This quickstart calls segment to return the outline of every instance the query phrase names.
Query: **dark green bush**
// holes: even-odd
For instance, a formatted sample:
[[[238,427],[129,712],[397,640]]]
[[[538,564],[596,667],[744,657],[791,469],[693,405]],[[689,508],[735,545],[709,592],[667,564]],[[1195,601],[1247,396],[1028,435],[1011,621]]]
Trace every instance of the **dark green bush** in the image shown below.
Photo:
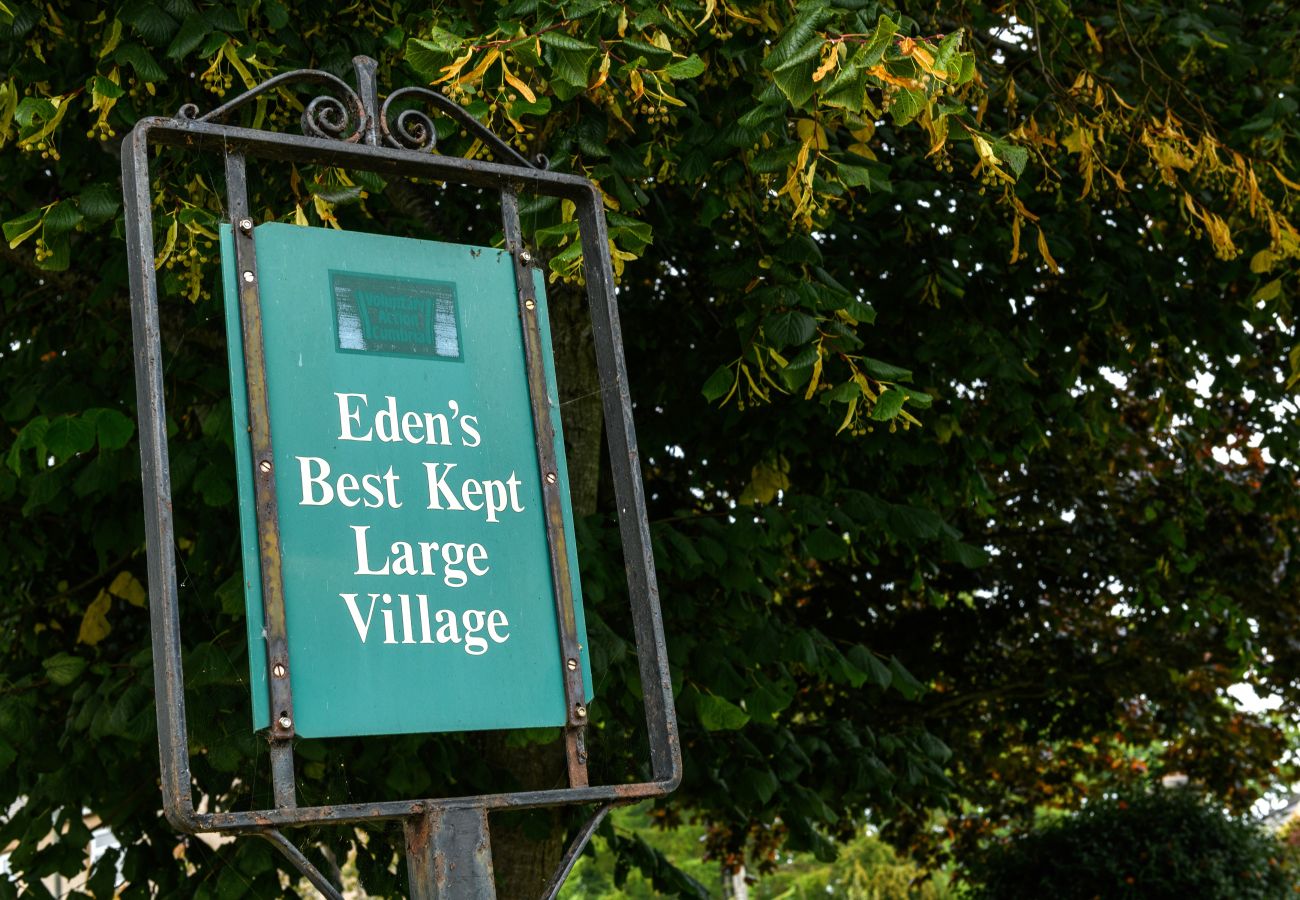
[[[1187,790],[1157,790],[1149,794],[1096,802],[1076,814],[1054,821],[989,849],[969,870],[976,898],[1081,898],[1126,898],[1198,900],[1294,897],[1298,872],[1281,840],[1248,820],[1232,818]]]

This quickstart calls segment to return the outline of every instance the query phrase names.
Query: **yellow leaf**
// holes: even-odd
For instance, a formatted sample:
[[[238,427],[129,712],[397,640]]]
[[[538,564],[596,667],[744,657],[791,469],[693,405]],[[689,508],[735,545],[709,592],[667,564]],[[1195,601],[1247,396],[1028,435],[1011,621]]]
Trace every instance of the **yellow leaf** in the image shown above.
[[[1277,299],[1281,293],[1282,283],[1280,277],[1269,282],[1255,292],[1251,298],[1252,302],[1268,302]]]
[[[35,223],[31,228],[15,237],[8,245],[11,250],[16,248],[20,244],[43,226],[44,222],[44,214],[37,219]]]
[[[168,230],[163,247],[155,259],[155,269],[161,269],[171,255],[174,249],[178,232],[178,222],[174,217]]]
[[[302,226],[308,226],[309,222],[306,216],[301,204],[296,204],[295,209],[295,225]]]
[[[781,458],[775,465],[765,462],[754,465],[751,474],[751,482],[745,489],[738,500],[741,504],[751,505],[756,502],[767,504],[776,498],[778,493],[790,489],[790,479],[781,466],[788,470],[788,462]]]
[[[463,84],[475,82],[481,79],[483,75],[490,66],[500,58],[500,50],[493,48],[483,58],[471,71],[457,79],[457,83]]]
[[[837,435],[847,428],[851,423],[855,414],[858,401],[857,396],[850,399],[845,417],[835,432]]]
[[[100,50],[99,58],[103,59],[113,52],[116,48],[120,41],[123,29],[121,21],[115,18],[109,27],[108,32],[103,45]]]
[[[448,65],[441,69],[443,75],[432,83],[437,84],[456,78],[465,65],[473,58],[473,50],[471,49]]]
[[[822,80],[833,71],[837,63],[839,56],[839,50],[845,45],[841,44],[837,44],[830,48],[832,49],[828,52],[818,68],[812,75],[812,81],[816,83]]]
[[[1054,274],[1060,274],[1060,267],[1051,255],[1044,233],[1039,227],[1037,237],[1037,248],[1043,260]]]
[[[812,376],[804,397],[805,400],[811,399],[814,395],[820,382],[823,365],[822,348],[819,340],[818,349],[818,355],[815,361]]]
[[[603,85],[607,80],[610,69],[611,57],[607,52],[602,59],[597,75],[594,81],[588,86],[588,90],[595,90]]]
[[[86,610],[80,625],[77,642],[93,646],[97,644],[111,632],[111,626],[108,621],[106,615],[111,605],[111,597],[109,593],[101,590],[95,599]]]
[[[997,165],[997,158],[990,142],[978,134],[972,131],[970,133],[978,155],[981,160],[987,164],[992,165]]]
[[[526,83],[508,70],[503,59],[502,62],[502,71],[504,79],[520,93],[528,102],[532,103],[536,102],[536,96]]]
[[[1300,190],[1300,183],[1291,180],[1282,174],[1282,173],[1275,165],[1269,164],[1275,175],[1285,186],[1294,190]]]
[[[1012,237],[1013,243],[1009,262],[1014,263],[1018,260],[1020,253],[1021,217],[1018,215],[1013,218],[1012,227]]]
[[[705,5],[705,12],[702,18],[697,22],[695,27],[697,28],[705,23],[715,14],[717,5],[716,0],[706,0]],[[621,37],[624,32],[623,30],[626,26],[626,11],[624,10],[620,16],[620,23],[621,27],[619,33]]]
[[[1250,262],[1250,268],[1253,273],[1261,274],[1271,271],[1277,259],[1270,250],[1265,249],[1255,253]]]
[[[644,83],[642,77],[638,71],[634,70],[630,74],[629,79],[632,89],[633,101],[639,100],[645,94]]]
[[[139,580],[131,573],[127,571],[122,571],[114,579],[108,589],[109,593],[120,598],[137,607],[142,607],[146,605],[147,596],[145,590]]]
[[[1087,34],[1097,53],[1100,54],[1103,52],[1103,47],[1096,31],[1091,23],[1085,20],[1084,23]]]
[[[799,119],[796,123],[796,131],[802,142],[816,150],[825,150],[829,148],[828,140],[824,129],[812,119]]]

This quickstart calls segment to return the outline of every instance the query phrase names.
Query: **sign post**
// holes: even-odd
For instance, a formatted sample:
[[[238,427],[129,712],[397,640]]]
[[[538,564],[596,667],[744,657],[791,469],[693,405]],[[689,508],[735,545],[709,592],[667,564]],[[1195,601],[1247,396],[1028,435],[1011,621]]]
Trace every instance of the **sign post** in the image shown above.
[[[295,826],[402,819],[413,898],[494,897],[487,813],[495,809],[590,803],[598,810],[570,847],[547,896],[554,896],[595,827],[613,805],[670,792],[680,780],[680,757],[600,192],[586,179],[547,171],[544,159],[527,161],[444,95],[422,88],[401,88],[379,105],[372,59],[356,58],[357,91],[325,71],[302,70],[278,76],[202,117],[191,105],[172,118],[144,118],[123,144],[123,157],[164,810],[180,830],[259,834],[273,843],[328,897],[338,893],[281,831]],[[196,811],[190,781],[150,197],[149,148],[152,144],[223,155],[230,220],[221,235],[252,689],[252,725],[268,737],[275,809],[246,812]],[[520,231],[520,192],[563,197],[576,206],[646,713],[652,781],[591,786],[584,735],[593,693],[544,290]],[[292,745],[298,738],[534,727],[563,727],[569,786],[562,789],[315,807],[298,806]],[[497,189],[505,247],[482,247],[256,222],[249,209],[245,160],[252,158],[349,167]],[[305,104],[302,137],[224,124],[253,100],[296,83],[325,85],[330,93]],[[499,163],[437,156],[434,123],[417,101],[454,120],[490,147]]]

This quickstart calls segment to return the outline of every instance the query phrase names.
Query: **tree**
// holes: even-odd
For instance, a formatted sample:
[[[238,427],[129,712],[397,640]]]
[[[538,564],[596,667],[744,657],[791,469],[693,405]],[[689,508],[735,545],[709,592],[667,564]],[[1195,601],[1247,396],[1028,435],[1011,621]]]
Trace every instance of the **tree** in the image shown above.
[[[0,722],[0,804],[27,798],[0,833],[23,844],[12,865],[24,878],[81,864],[80,808],[100,813],[123,841],[128,882],[184,891],[279,891],[274,859],[263,845],[243,841],[215,853],[158,823],[130,367],[115,143],[138,117],[197,101],[204,109],[277,71],[312,65],[345,75],[356,52],[381,60],[381,84],[434,83],[524,149],[596,179],[605,192],[686,757],[686,783],[658,812],[667,826],[689,809],[712,822],[710,850],[725,865],[787,847],[831,855],[868,812],[894,841],[932,849],[936,814],[963,848],[1041,804],[1076,805],[1094,787],[1147,776],[1137,769],[1187,771],[1237,807],[1275,779],[1286,741],[1274,718],[1235,710],[1222,689],[1246,679],[1296,705],[1295,410],[1293,166],[1297,13],[1279,1],[1008,4],[529,2],[435,10],[391,4],[135,2],[104,11],[72,2],[0,7],[15,36],[1,51],[0,135],[6,178],[3,342],[5,446]],[[168,385],[196,780],[219,807],[259,803],[258,742],[247,730],[227,392],[211,233],[221,214],[220,171],[187,158],[162,161],[155,206],[170,361]],[[563,204],[531,204],[525,224],[548,259],[575,485],[598,701],[593,708],[593,777],[611,781],[634,773],[640,698],[622,605],[617,544],[598,456],[599,416],[576,328],[574,223]],[[548,777],[542,735],[303,743],[303,798],[312,802],[502,787],[498,762],[512,758],[523,781]],[[448,190],[331,170],[263,170],[254,204],[260,217],[491,243],[499,226]],[[566,820],[556,814],[520,823],[496,847],[512,896],[529,894],[559,846]],[[386,840],[317,835],[336,854],[353,850],[369,890],[395,891]],[[442,153],[482,153],[471,136],[440,132]],[[249,115],[290,128],[290,97]],[[68,833],[41,848],[52,815]]]

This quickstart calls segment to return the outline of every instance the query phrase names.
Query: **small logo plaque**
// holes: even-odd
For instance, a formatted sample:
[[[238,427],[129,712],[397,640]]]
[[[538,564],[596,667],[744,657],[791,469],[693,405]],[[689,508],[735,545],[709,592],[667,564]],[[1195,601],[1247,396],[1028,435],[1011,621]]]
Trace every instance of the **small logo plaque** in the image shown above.
[[[360,352],[460,360],[462,354],[455,285],[450,283],[331,271],[330,280],[334,301],[337,350],[345,352]]]

